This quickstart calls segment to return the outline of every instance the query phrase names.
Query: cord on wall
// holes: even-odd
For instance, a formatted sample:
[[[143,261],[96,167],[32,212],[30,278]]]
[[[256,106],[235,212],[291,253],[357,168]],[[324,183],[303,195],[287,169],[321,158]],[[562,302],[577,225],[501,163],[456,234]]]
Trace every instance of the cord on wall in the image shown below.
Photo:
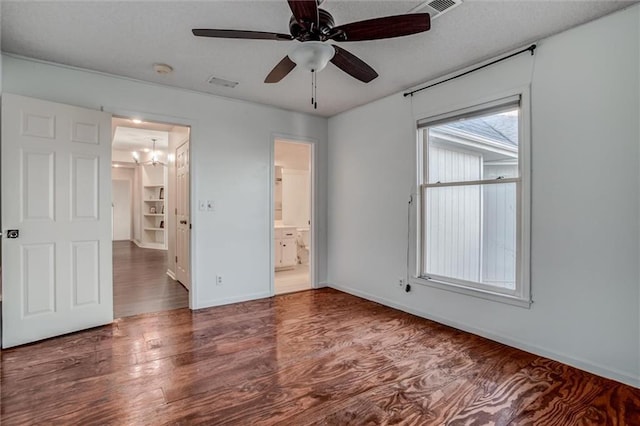
[[[407,206],[407,239],[406,262],[406,270],[405,287],[405,291],[408,292],[410,291],[409,279],[410,275],[409,270],[410,272],[410,245],[411,237],[410,239],[411,225],[411,209],[413,202],[413,194],[409,194],[409,200]]]

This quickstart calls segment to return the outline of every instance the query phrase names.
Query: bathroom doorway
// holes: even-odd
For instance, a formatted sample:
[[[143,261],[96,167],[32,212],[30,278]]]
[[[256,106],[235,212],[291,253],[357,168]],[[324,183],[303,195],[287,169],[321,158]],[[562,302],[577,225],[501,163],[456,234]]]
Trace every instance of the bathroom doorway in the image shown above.
[[[273,187],[274,205],[274,294],[281,294],[311,289],[312,285],[313,247],[312,241],[313,183],[313,143],[285,140],[276,138],[274,144],[274,163],[275,169]]]

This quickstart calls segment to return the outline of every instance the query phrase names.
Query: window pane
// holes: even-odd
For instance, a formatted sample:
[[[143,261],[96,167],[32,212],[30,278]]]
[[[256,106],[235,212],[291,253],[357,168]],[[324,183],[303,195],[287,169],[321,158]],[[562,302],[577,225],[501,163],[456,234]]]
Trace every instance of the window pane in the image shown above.
[[[500,288],[514,290],[516,278],[517,206],[517,183],[500,183],[498,184],[426,188],[423,209],[425,213],[423,232],[424,249],[423,254],[423,274],[434,275],[479,283]]]
[[[518,107],[497,113],[457,120],[425,129],[425,135],[428,142],[428,175],[425,180],[429,183],[480,180],[483,179],[494,179],[501,176],[505,178],[518,177]]]

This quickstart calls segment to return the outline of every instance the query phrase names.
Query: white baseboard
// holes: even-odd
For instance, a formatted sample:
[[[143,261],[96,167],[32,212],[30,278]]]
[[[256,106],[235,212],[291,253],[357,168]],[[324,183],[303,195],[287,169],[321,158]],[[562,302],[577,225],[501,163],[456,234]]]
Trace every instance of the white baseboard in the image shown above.
[[[130,240],[140,248],[150,249],[163,250],[167,250],[167,248],[157,243],[145,243],[138,240]]]
[[[171,279],[175,281],[177,280],[175,274],[171,269],[167,269],[166,273]]]
[[[396,309],[424,318],[504,344],[530,353],[551,359],[600,376],[621,382],[628,385],[640,388],[640,375],[635,377],[631,374],[570,356],[550,350],[500,334],[464,324],[424,312],[407,306],[385,298],[376,296],[350,287],[328,283],[329,287]]]
[[[192,309],[201,309],[218,306],[236,303],[254,300],[266,298],[271,297],[270,292],[259,292],[250,294],[231,297],[229,298],[215,299],[204,301],[200,303]]]

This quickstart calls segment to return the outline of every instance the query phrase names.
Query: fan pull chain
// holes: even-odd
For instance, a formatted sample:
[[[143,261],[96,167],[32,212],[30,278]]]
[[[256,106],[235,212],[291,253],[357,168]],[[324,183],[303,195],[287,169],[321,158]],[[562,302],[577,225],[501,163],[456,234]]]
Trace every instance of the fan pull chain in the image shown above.
[[[311,70],[311,77],[312,75],[311,84],[311,103],[314,107],[314,109],[317,109],[317,74],[315,70]]]
[[[311,103],[314,107],[314,109],[317,109],[317,74],[315,70],[311,70],[311,77],[312,75],[311,84]]]

